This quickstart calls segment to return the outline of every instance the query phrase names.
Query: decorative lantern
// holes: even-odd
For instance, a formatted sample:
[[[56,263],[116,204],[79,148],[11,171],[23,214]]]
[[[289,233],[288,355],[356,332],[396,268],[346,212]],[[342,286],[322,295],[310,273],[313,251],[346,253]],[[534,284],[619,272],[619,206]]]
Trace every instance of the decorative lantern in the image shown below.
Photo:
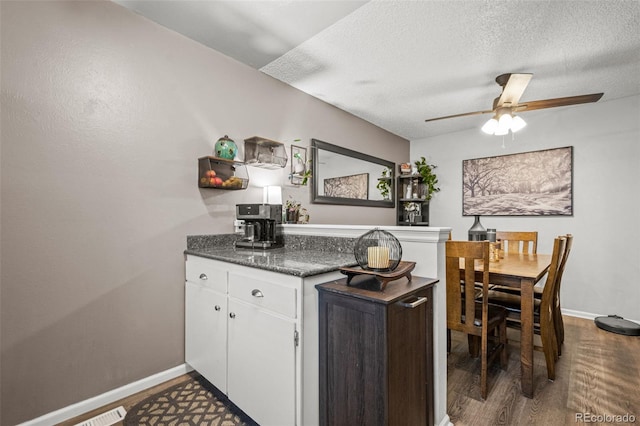
[[[399,265],[402,255],[402,248],[398,239],[389,232],[376,228],[360,236],[357,240],[354,247],[354,255],[359,265],[365,270],[380,272],[385,272],[392,271]]]
[[[214,150],[214,155],[220,158],[231,160],[233,160],[237,153],[237,146],[233,140],[226,135],[221,138],[215,143]]]

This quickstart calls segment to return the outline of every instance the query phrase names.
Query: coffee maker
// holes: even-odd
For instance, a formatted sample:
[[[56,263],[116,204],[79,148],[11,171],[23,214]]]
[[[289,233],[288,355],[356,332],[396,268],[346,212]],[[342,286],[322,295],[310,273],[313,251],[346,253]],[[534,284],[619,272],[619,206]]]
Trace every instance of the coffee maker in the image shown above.
[[[282,224],[282,204],[238,204],[236,207],[236,215],[237,219],[244,222],[240,227],[239,237],[235,242],[236,247],[245,248],[269,249],[274,248],[283,247]]]

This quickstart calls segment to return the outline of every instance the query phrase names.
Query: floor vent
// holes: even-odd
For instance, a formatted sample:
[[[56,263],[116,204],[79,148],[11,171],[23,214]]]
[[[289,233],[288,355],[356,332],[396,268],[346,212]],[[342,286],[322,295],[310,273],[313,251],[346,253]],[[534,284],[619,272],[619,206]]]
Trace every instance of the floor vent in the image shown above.
[[[109,426],[124,420],[125,414],[126,416],[126,411],[123,406],[121,406],[114,409],[77,424],[74,426]]]

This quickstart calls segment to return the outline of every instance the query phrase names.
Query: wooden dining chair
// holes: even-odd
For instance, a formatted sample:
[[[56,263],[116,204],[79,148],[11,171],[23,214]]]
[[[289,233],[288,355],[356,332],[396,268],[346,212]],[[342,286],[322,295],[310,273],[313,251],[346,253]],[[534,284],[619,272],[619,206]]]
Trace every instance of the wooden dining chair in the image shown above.
[[[501,240],[502,248],[505,252],[510,253],[537,254],[538,231],[496,231],[496,240]]]
[[[544,352],[547,369],[548,380],[555,380],[555,363],[558,358],[558,345],[554,320],[554,311],[556,284],[558,283],[559,270],[566,246],[566,236],[560,236],[554,239],[554,244],[550,267],[548,271],[541,299],[534,299],[534,332],[540,335],[543,347],[533,347]],[[508,311],[507,318],[507,327],[521,329],[521,301],[519,295],[506,293],[501,291],[490,290],[488,296],[489,303],[504,307]]]
[[[560,296],[560,288],[565,267],[571,248],[573,240],[572,234],[566,234],[566,244],[564,253],[560,262],[554,299],[553,305],[554,305],[553,313],[554,319],[554,324],[556,331],[556,336],[558,355],[560,356],[562,352],[562,346],[564,342],[564,325],[561,311]],[[513,294],[519,294],[519,289],[509,288],[511,287],[492,286],[491,289],[505,292]],[[544,285],[534,287],[534,297],[537,299],[542,299],[544,292]],[[532,242],[531,245],[535,251],[538,243],[536,242]],[[533,232],[527,232],[526,234],[534,234]],[[533,235],[529,236],[533,239]]]
[[[481,361],[480,385],[482,398],[487,399],[487,376],[488,366],[499,354],[501,366],[504,370],[507,365],[506,338],[506,319],[507,311],[503,308],[489,305],[488,299],[489,285],[489,242],[446,241],[446,286],[447,308],[448,349],[450,349],[450,329],[466,333],[469,337],[469,349],[473,354],[478,348],[478,342]],[[475,285],[476,274],[474,269],[476,260],[482,263],[482,290],[477,299],[464,296],[478,294]],[[460,267],[460,259],[464,259],[464,269]]]
[[[560,289],[567,260],[570,253],[573,241],[573,234],[566,234],[566,246],[559,267],[556,286],[555,289],[555,294],[553,304],[553,317],[556,334],[558,353],[559,357],[562,353],[562,346],[564,342],[564,326],[561,309],[560,298]]]
[[[506,253],[537,254],[538,231],[496,231],[496,240],[501,242],[502,249]],[[491,285],[490,288],[493,290],[501,291],[512,294],[519,294],[521,290],[514,288],[502,286]],[[542,292],[540,288],[540,297]]]

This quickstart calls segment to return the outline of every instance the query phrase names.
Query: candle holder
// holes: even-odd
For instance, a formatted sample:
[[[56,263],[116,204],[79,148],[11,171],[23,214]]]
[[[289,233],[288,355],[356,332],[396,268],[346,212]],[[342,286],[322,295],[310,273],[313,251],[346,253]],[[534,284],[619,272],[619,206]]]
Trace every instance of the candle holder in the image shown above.
[[[354,254],[357,262],[363,270],[379,272],[385,272],[392,271],[397,267],[401,260],[402,256],[402,248],[398,239],[389,232],[375,228],[359,237],[356,242],[354,248]]]

